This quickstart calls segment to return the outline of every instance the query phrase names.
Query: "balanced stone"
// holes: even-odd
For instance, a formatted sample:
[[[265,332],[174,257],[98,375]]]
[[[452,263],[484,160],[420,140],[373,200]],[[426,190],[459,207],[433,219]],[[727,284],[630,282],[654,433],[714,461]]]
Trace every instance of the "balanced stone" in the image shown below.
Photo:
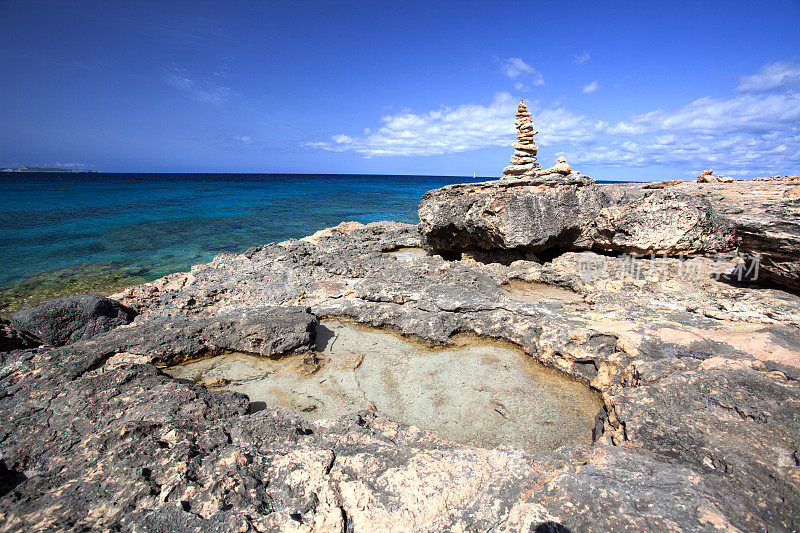
[[[541,166],[536,162],[536,157],[538,148],[534,143],[534,137],[538,132],[534,129],[532,121],[532,115],[527,109],[522,99],[519,104],[515,117],[515,124],[517,132],[517,142],[511,145],[515,150],[514,154],[510,159],[511,165],[504,168],[503,173],[503,177],[511,177],[518,178],[528,176],[534,176],[537,170],[541,170]]]

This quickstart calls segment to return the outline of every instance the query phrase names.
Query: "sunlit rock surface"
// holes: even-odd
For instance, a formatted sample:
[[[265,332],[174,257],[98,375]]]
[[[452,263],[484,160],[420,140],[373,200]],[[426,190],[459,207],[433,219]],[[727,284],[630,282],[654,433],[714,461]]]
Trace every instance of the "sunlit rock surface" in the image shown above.
[[[0,526],[11,531],[36,529],[373,531],[393,528],[418,531],[486,530],[525,531],[563,526],[573,531],[660,530],[795,530],[800,516],[800,298],[794,293],[726,278],[739,264],[735,255],[686,258],[610,256],[588,251],[559,253],[544,263],[528,260],[482,262],[478,254],[455,260],[421,253],[417,226],[393,223],[345,226],[304,241],[294,240],[252,248],[242,255],[221,254],[211,263],[124,291],[114,297],[139,312],[134,322],[61,347],[0,353]],[[316,321],[344,317],[364,325],[387,328],[417,340],[453,347],[463,333],[514,343],[531,358],[596,390],[605,406],[594,444],[574,444],[534,454],[510,445],[489,449],[453,442],[428,431],[391,420],[378,404],[337,419],[310,420],[298,414],[311,403],[284,408],[277,404],[254,404],[243,394],[219,389],[220,381],[175,380],[154,366],[249,349],[268,357],[287,351],[304,364],[317,336]],[[182,346],[166,340],[176,332],[191,341]],[[712,188],[707,196],[714,206],[726,203]],[[696,187],[733,187],[737,184],[692,184]]]
[[[350,412],[370,410],[384,418],[430,431],[445,439],[486,448],[507,445],[533,452],[550,451],[567,444],[591,444],[597,416],[603,407],[598,394],[560,372],[547,368],[510,345],[463,336],[455,339],[453,345],[431,347],[379,330],[328,319],[317,328],[317,350],[312,361],[301,355],[277,359],[266,359],[243,354],[226,354],[165,369],[170,375],[243,393],[253,402],[286,407],[311,420],[336,419]]]

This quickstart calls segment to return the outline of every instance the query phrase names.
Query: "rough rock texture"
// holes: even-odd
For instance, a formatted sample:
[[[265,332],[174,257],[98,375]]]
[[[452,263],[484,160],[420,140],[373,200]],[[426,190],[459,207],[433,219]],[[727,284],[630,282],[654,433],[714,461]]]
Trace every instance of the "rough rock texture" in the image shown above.
[[[15,329],[10,321],[0,318],[0,352],[10,351],[18,349],[23,349],[38,346],[41,342],[29,335]]]
[[[601,208],[601,199],[592,179],[576,174],[551,174],[534,178],[467,184],[452,185],[426,193],[419,207],[420,225],[423,246],[438,253],[459,254],[464,251],[510,249],[534,252],[555,248],[568,248],[585,243],[585,228],[595,219]]]
[[[693,253],[711,253],[733,250],[736,244],[734,232],[730,223],[713,210],[710,200],[701,196],[691,195],[671,189],[654,191],[643,189],[608,189],[604,197],[605,206],[591,224],[591,243],[587,248],[618,252],[647,254],[651,253],[674,255]]]
[[[645,189],[662,189],[683,183],[683,180],[667,180],[663,181],[655,182],[645,184],[642,188]]]
[[[505,180],[475,184],[452,185],[426,193],[419,207],[420,225],[423,246],[432,252],[450,254],[480,250],[505,250],[514,249],[524,252],[571,249],[600,250],[616,252],[656,254],[707,253],[732,250],[736,245],[732,225],[714,211],[708,199],[673,190],[609,187],[596,186],[593,179],[576,174],[563,175],[556,173],[512,182]]]
[[[616,253],[663,254],[667,255],[733,253],[759,258],[759,276],[763,279],[796,290],[800,289],[800,196],[794,192],[800,185],[795,180],[749,181],[723,183],[669,182],[669,186],[658,184],[597,185],[586,176],[551,174],[530,178],[448,186],[424,194],[419,210],[422,244],[425,249],[453,257],[465,253],[474,257],[476,252],[490,252],[489,257],[525,258],[530,253],[550,255],[566,250],[596,250]]]
[[[106,353],[124,354],[127,358],[161,364],[173,364],[202,356],[211,356],[227,351],[236,351],[265,356],[270,356],[310,350],[314,346],[316,317],[303,307],[254,307],[227,312],[223,311],[190,319],[184,316],[158,316],[148,320],[140,320],[130,326],[118,329],[84,342],[80,349]]]
[[[69,529],[249,531],[368,531],[394,529],[421,531],[631,531],[793,531],[800,525],[800,297],[774,288],[751,288],[724,278],[737,263],[734,257],[622,258],[587,252],[566,252],[545,263],[520,260],[507,265],[408,253],[421,242],[415,226],[392,223],[343,226],[310,239],[259,246],[237,255],[221,254],[212,262],[114,296],[141,313],[133,323],[67,346],[0,353],[0,525],[2,531]],[[129,349],[159,345],[156,323],[196,324],[203,332],[224,321],[236,339],[251,311],[286,307],[302,319],[308,306],[316,316],[347,316],[367,325],[392,328],[422,340],[448,343],[454,333],[467,332],[511,341],[543,363],[577,378],[600,392],[606,407],[592,446],[561,447],[553,453],[533,455],[505,447],[489,451],[449,442],[411,427],[403,427],[370,412],[355,413],[336,421],[306,422],[289,411],[270,408],[252,413],[244,396],[174,380],[149,363],[131,363]]]
[[[572,173],[572,170],[570,166],[567,162],[565,157],[562,156],[557,159],[556,165],[547,169],[541,170],[536,173],[537,176],[552,174],[557,174],[568,175]]]
[[[713,176],[713,169],[709,169],[702,172],[698,177],[696,181],[699,183],[733,183],[735,180],[731,177],[721,175]]]
[[[47,344],[58,346],[89,338],[123,324],[129,323],[134,319],[136,312],[114,300],[98,295],[80,295],[49,300],[35,306],[17,312],[11,315],[11,321],[16,329],[31,335]]]
[[[752,181],[737,181],[731,184],[707,184],[685,183],[674,189],[685,193],[706,198],[711,202],[714,210],[733,223],[737,237],[738,252],[748,256],[760,255],[759,277],[794,290],[800,290],[800,199],[791,192],[800,185],[800,178],[794,179],[791,175],[778,180]]]
[[[536,161],[536,156],[539,148],[534,144],[534,136],[538,133],[534,129],[531,115],[522,99],[518,105],[515,122],[517,134],[517,142],[511,145],[516,150],[510,160],[511,165],[503,168],[503,178],[517,178],[529,176],[533,176],[542,168]]]

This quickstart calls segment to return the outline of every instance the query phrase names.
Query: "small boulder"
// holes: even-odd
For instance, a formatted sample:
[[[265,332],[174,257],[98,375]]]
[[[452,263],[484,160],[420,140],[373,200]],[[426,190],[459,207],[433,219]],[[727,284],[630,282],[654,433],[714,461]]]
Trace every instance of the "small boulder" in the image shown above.
[[[11,315],[11,321],[15,329],[28,334],[46,344],[59,346],[87,339],[132,321],[136,315],[136,311],[116,301],[103,296],[90,294],[86,295],[71,296],[45,301],[35,306],[21,310]]]
[[[572,173],[572,170],[570,166],[567,162],[565,157],[561,155],[556,161],[556,165],[547,169],[542,170],[537,172],[537,175],[541,176],[542,175],[555,174],[568,175]]]
[[[709,169],[700,173],[696,181],[700,183],[707,183],[716,182],[719,180],[713,176],[713,169]]]

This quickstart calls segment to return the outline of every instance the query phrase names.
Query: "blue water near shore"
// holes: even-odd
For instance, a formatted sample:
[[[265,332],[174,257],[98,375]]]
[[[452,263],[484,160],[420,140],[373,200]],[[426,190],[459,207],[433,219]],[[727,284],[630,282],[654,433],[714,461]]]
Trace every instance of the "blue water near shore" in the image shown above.
[[[380,220],[393,220],[416,223],[418,202],[426,191],[449,184],[474,180],[463,177],[320,175],[162,174],[3,173],[0,177],[0,286],[13,284],[34,273],[94,263],[114,265],[147,279],[153,279],[210,260],[219,252],[241,252],[254,245],[301,237],[350,219],[364,223]]]
[[[53,281],[71,284],[69,288],[49,291],[50,297],[73,291],[87,291],[75,277],[95,276],[115,285],[150,280],[211,260],[218,252],[242,252],[251,246],[304,236],[349,219],[364,223],[381,220],[418,223],[417,207],[424,192],[453,183],[485,180],[490,178],[355,175],[325,175],[38,173],[4,173],[0,175],[0,290],[15,285],[15,298]]]

